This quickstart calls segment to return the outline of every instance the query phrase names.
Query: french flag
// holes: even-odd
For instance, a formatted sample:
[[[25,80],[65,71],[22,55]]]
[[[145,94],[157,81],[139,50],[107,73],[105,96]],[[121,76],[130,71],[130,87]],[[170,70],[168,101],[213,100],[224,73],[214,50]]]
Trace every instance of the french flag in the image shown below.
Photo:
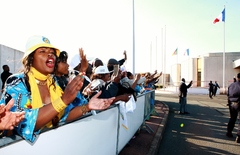
[[[220,21],[225,22],[225,8],[224,8],[220,15],[213,21],[213,25],[214,24]]]

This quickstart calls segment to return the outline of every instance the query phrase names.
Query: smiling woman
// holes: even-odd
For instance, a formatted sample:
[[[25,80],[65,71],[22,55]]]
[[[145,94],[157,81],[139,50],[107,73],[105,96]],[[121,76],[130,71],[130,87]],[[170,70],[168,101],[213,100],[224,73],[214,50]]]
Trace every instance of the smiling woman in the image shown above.
[[[21,73],[12,75],[6,82],[6,86],[1,99],[1,103],[6,103],[7,100],[14,98],[14,105],[11,111],[25,111],[25,118],[15,129],[19,135],[30,142],[34,142],[40,131],[46,127],[50,128],[57,127],[59,122],[66,122],[73,121],[91,110],[103,110],[109,107],[112,102],[113,102],[114,98],[104,99],[99,99],[97,98],[102,92],[97,93],[87,104],[83,105],[81,101],[72,103],[83,84],[83,80],[80,75],[75,77],[65,88],[64,93],[62,90],[52,77],[51,73],[55,72],[57,59],[60,53],[59,49],[50,44],[50,41],[46,37],[40,36],[31,36],[27,42],[26,51],[22,60],[25,69]]]

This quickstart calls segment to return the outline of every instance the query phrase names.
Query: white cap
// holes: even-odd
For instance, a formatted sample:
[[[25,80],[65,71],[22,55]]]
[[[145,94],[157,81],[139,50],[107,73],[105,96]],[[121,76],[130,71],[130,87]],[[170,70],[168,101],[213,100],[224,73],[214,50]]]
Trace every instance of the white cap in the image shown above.
[[[72,58],[69,64],[70,68],[73,69],[79,64],[81,60],[80,59],[80,55],[79,54],[75,54]],[[94,57],[86,57],[87,61],[90,61],[94,59]]]
[[[94,74],[103,74],[110,73],[107,66],[99,66],[95,69]]]

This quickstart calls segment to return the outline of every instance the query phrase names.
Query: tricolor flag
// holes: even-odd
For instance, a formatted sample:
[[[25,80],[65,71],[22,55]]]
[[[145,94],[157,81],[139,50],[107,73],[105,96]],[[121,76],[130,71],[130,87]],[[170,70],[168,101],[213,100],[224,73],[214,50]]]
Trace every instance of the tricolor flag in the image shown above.
[[[184,56],[187,55],[185,56],[189,56],[189,49],[186,49],[185,53],[184,51]]]
[[[178,53],[178,48],[175,48],[177,49],[173,52],[172,56],[179,54]]]
[[[214,18],[213,24],[214,24],[220,21],[225,22],[225,8],[224,8],[220,15],[215,19]]]

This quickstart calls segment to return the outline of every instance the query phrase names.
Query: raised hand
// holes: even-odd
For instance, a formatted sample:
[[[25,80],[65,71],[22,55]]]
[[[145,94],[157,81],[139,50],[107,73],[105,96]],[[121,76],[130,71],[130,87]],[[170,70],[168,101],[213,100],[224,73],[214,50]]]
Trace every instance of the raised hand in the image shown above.
[[[84,54],[84,50],[81,48],[80,47],[79,52],[81,63],[81,68],[78,70],[81,72],[86,72],[86,71],[88,67],[88,62],[86,58],[86,54]]]
[[[127,56],[126,51],[125,49],[123,55],[124,55],[124,59],[127,60]]]
[[[141,78],[141,74],[137,74],[135,77],[136,80],[139,80]]]
[[[64,103],[68,105],[70,103],[75,99],[78,92],[79,91],[80,91],[83,85],[84,77],[85,76],[81,73],[78,74],[80,75],[78,75],[70,81],[66,87],[62,96],[62,99]]]
[[[162,73],[161,71],[158,77],[161,77]]]

